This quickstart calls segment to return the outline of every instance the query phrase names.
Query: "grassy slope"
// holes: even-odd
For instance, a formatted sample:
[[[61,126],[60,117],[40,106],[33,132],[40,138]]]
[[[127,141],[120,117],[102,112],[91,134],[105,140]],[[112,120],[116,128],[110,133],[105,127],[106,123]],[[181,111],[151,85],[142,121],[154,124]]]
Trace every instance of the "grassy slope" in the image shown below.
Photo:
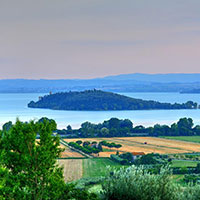
[[[107,170],[107,166],[109,166],[117,168],[121,167],[121,165],[115,162],[114,162],[108,158],[95,158],[93,159],[87,159],[83,160],[83,177],[97,177],[106,175]]]
[[[172,167],[196,167],[198,162],[199,161],[193,161],[187,160],[189,161],[183,160],[173,160],[172,163]]]
[[[162,138],[177,140],[183,141],[194,142],[200,143],[200,136],[165,136]]]

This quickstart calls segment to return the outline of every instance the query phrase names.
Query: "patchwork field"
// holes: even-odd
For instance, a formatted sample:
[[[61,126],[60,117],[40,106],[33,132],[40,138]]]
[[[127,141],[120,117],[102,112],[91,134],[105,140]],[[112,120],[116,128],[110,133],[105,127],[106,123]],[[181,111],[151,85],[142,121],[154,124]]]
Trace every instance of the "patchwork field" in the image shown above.
[[[121,152],[136,152],[153,153],[168,154],[181,153],[185,153],[200,152],[200,144],[192,142],[181,141],[169,139],[162,138],[148,137],[126,137],[122,138],[87,138],[81,139],[79,138],[78,140],[86,141],[90,141],[90,142],[94,141],[98,141],[99,142],[105,140],[108,142],[113,142],[121,144],[123,146],[118,150]],[[107,151],[105,152],[100,152],[99,156],[102,157],[109,157],[112,152]],[[66,142],[77,141],[77,139],[65,139]]]
[[[77,180],[84,177],[84,178],[91,177],[96,177],[105,176],[107,172],[108,169],[106,168],[109,166],[112,168],[117,168],[121,167],[121,165],[113,161],[108,158],[95,158],[91,159],[58,159],[59,165],[64,167],[64,173],[65,181],[67,182]]]
[[[75,139],[63,139],[67,142],[75,141],[79,140],[92,142],[95,141],[99,142],[105,140],[108,142],[112,142],[117,143],[122,145],[118,152],[139,152],[150,153],[171,154],[200,152],[200,143],[196,143],[191,141],[191,138],[189,142],[187,141],[178,140],[162,138],[148,137],[126,137],[122,138],[89,138],[79,139],[81,138]],[[65,152],[63,152],[62,157],[69,158],[73,158],[77,157],[78,159],[59,159],[59,163],[64,166],[64,175],[66,181],[70,181],[77,180],[84,177],[95,177],[104,176],[107,171],[107,166],[116,167],[121,167],[121,165],[109,159],[110,154],[117,153],[115,152],[119,149],[104,147],[104,152],[100,152],[99,157],[101,158],[85,159],[81,159],[83,156],[78,153],[73,151],[67,147],[63,145],[60,147],[65,148]],[[198,161],[175,160],[172,162],[172,166],[177,167],[187,166],[191,166],[195,167],[197,165]]]

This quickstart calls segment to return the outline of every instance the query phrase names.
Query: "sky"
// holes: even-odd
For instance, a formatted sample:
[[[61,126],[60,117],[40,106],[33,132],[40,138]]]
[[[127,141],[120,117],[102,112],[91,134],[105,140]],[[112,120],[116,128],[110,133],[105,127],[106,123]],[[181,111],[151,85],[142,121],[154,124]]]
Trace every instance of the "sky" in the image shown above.
[[[33,79],[58,79],[79,78],[83,79],[128,73],[200,73],[200,0],[85,0],[0,0],[0,79],[24,78]]]

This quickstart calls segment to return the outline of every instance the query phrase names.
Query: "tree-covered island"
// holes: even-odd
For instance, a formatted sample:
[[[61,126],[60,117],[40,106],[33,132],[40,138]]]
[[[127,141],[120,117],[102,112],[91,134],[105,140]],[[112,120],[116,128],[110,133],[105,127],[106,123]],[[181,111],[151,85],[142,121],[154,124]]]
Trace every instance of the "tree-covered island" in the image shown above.
[[[37,102],[31,101],[28,105],[28,107],[33,108],[43,108],[57,110],[76,110],[95,111],[118,110],[142,110],[163,109],[198,109],[198,104],[192,101],[190,101],[181,104],[177,103],[172,104],[170,103],[163,103],[155,101],[149,100],[145,100],[133,98],[118,94],[94,89],[95,90],[88,90],[80,92],[64,92],[47,95],[40,97]]]

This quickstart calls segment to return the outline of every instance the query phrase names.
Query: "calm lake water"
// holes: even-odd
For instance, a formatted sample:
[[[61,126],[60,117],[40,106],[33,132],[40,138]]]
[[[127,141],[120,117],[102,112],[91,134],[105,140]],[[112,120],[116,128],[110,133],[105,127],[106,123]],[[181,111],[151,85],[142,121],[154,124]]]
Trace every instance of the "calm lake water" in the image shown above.
[[[11,121],[15,122],[17,117],[23,121],[28,121],[32,119],[38,119],[42,117],[46,117],[50,118],[55,119],[58,125],[58,128],[65,128],[69,124],[73,127],[79,127],[82,122],[89,121],[95,123],[101,122],[109,119],[112,117],[116,117],[122,119],[126,118],[132,120],[135,125],[141,124],[145,126],[153,125],[157,123],[164,124],[170,124],[176,121],[182,117],[190,117],[194,119],[195,124],[200,124],[200,109],[196,110],[158,110],[136,111],[61,111],[42,109],[36,109],[28,108],[27,105],[31,100],[37,100],[39,96],[46,95],[44,94],[33,93],[25,94],[21,94],[0,94],[0,126],[6,122]],[[145,100],[154,100],[162,102],[168,102],[172,103],[176,102],[181,103],[191,100],[196,102],[200,105],[200,94],[190,94],[168,93],[121,93],[131,97],[144,99]]]

